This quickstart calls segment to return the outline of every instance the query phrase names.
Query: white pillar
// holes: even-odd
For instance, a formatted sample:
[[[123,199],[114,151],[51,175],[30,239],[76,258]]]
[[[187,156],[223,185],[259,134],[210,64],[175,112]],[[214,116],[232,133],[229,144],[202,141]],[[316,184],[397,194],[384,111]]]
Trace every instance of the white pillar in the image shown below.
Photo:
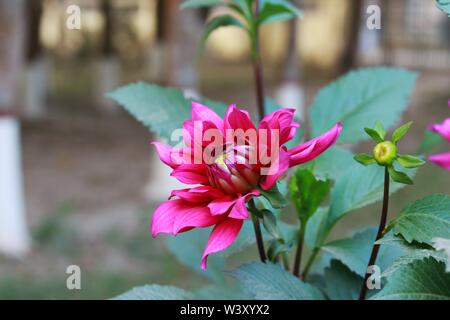
[[[10,256],[19,258],[26,254],[29,249],[30,241],[26,227],[24,199],[22,180],[22,176],[20,144],[20,132],[18,120],[11,116],[0,116],[0,252]]]
[[[17,104],[17,80],[23,66],[24,40],[26,21],[24,13],[24,0],[11,1],[0,0],[0,38],[2,42],[0,49],[0,253],[15,257],[21,257],[28,251],[30,243],[27,227],[25,221],[25,207],[22,180],[22,173],[20,152],[19,121],[12,115]]]

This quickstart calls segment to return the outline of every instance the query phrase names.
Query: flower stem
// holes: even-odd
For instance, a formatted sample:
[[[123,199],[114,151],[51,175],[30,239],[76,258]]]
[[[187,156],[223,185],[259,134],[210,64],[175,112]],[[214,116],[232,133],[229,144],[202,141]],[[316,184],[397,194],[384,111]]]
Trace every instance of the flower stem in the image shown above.
[[[255,233],[256,241],[260,258],[262,262],[265,262],[267,259],[264,247],[264,243],[263,241],[262,234],[258,217],[255,214],[251,214]]]
[[[305,233],[305,224],[302,220],[299,232],[298,239],[297,248],[295,258],[293,269],[293,275],[299,277],[300,273],[301,260],[304,243]]]
[[[320,249],[321,248],[318,247],[314,248],[312,253],[311,254],[303,271],[301,278],[302,280],[306,279],[306,278],[311,267],[316,257],[320,251]]]
[[[259,37],[259,28],[256,22],[258,18],[259,12],[259,0],[256,0],[254,18],[254,24],[252,28],[252,34],[250,35],[252,44],[252,58],[254,74],[255,85],[255,89],[257,104],[259,118],[260,120],[264,117],[265,113],[264,100],[264,93],[263,70],[260,52]]]
[[[263,73],[262,64],[260,56],[259,39],[259,29],[256,22],[259,12],[259,0],[256,0],[255,11],[253,19],[252,33],[251,31],[250,35],[252,46],[252,58],[253,64],[255,85],[255,89],[259,119],[263,118],[265,114],[264,101],[264,90]],[[267,260],[266,255],[264,247],[263,237],[261,232],[259,219],[256,215],[252,215],[252,219],[254,227],[255,235],[259,253],[261,261],[264,262]]]
[[[284,267],[286,271],[289,271],[289,267],[290,263],[289,262],[289,258],[287,252],[284,252],[281,254]]]
[[[387,219],[389,200],[389,177],[388,168],[385,166],[384,188],[383,201],[382,211],[379,226],[375,242],[378,241],[383,235],[383,231],[384,231]],[[380,245],[375,243],[372,249],[371,255],[369,261],[366,271],[364,281],[360,291],[359,300],[365,300],[367,292],[367,281],[371,275],[367,271],[368,268],[376,263],[377,256],[379,251]]]

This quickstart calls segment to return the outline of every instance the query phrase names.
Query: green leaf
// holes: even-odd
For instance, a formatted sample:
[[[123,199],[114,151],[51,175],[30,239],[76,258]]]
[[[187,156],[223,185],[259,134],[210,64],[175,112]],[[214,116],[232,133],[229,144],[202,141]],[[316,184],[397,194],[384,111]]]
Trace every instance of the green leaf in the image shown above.
[[[416,74],[402,69],[382,67],[378,68],[368,68],[350,72],[321,90],[315,99],[310,109],[310,120],[313,136],[318,136],[340,121],[344,124],[340,137],[339,142],[355,142],[368,139],[363,131],[362,133],[361,127],[370,127],[375,118],[384,123],[387,129],[398,121],[402,112],[406,109],[406,103],[415,82]]]
[[[298,231],[299,227],[296,225],[291,224],[283,222],[284,221],[278,221],[278,223],[277,223],[283,239],[285,243],[288,243],[293,241],[297,241],[298,237]]]
[[[231,0],[231,3],[229,3],[229,7],[233,9],[244,17],[247,21],[251,21],[252,18],[253,20],[253,0]]]
[[[338,260],[332,260],[330,266],[325,269],[325,292],[331,300],[358,300],[360,290],[363,282],[363,278],[354,273]]]
[[[323,294],[316,288],[300,280],[287,271],[283,270],[280,266],[269,263],[254,262],[249,264],[246,264],[231,272],[231,273],[237,280],[244,289],[254,296],[255,299],[272,300],[320,300],[324,299]]]
[[[224,4],[225,2],[222,0],[184,0],[180,6],[180,9],[194,8],[207,7],[208,7],[220,4]]]
[[[393,166],[388,166],[388,169],[389,175],[393,181],[399,183],[411,185],[415,183],[412,180],[406,173],[395,170]]]
[[[428,258],[423,260],[417,260],[407,265],[400,267],[388,280],[387,285],[377,294],[372,299],[397,300],[450,300],[450,273],[445,273],[445,264],[432,258]]]
[[[206,286],[194,291],[197,299],[204,300],[247,300],[251,298],[241,290],[243,289],[238,287],[234,287],[230,288],[231,287],[218,286],[208,285]]]
[[[411,155],[402,155],[397,158],[398,163],[403,167],[406,168],[415,168],[420,166],[426,163],[425,161],[419,158],[415,157]]]
[[[422,244],[414,243],[409,243],[404,240],[401,236],[395,236],[392,232],[388,232],[384,237],[377,241],[378,244],[385,246],[390,246],[394,248],[394,250],[400,250],[404,253],[392,262],[389,267],[383,270],[382,277],[389,277],[399,268],[410,263],[414,262],[416,260],[422,260],[425,258],[432,257],[438,261],[446,262],[449,268],[450,264],[444,252],[434,250],[429,247]]]
[[[350,152],[344,152],[342,148],[336,153],[333,152],[329,155],[336,155],[335,159],[338,165],[325,164],[318,162],[314,163],[314,169],[320,168],[321,174],[332,177],[334,173],[337,177],[335,184],[331,192],[331,206],[329,210],[323,209],[312,216],[308,222],[306,234],[306,239],[309,246],[320,247],[323,243],[333,226],[343,217],[347,214],[352,211],[373,203],[381,199],[383,195],[384,175],[384,168],[377,166],[364,167],[355,162],[351,161],[353,156]],[[390,194],[392,194],[404,186],[405,184],[391,183]],[[325,157],[326,153],[316,160],[321,161],[322,158],[328,161],[332,162],[334,157]],[[415,169],[407,169],[412,176],[416,173]],[[350,159],[350,161],[342,161],[340,160]]]
[[[352,174],[345,174],[338,179],[331,193],[331,206],[329,216],[329,224],[333,224],[349,212],[373,203],[381,199],[383,194],[384,178],[384,168],[377,166],[364,167],[356,163],[348,165],[347,172]],[[403,184],[393,183],[390,190],[391,194],[404,186]],[[416,171],[411,171],[412,175]]]
[[[332,146],[318,157],[315,159],[309,162],[304,166],[313,170],[314,174],[322,179],[329,179],[336,180],[345,175],[349,167],[349,163],[353,162],[353,153],[348,150],[338,146]]]
[[[419,154],[425,154],[430,152],[437,147],[444,141],[442,137],[438,134],[430,131],[425,131],[424,136],[420,145],[417,152]]]
[[[172,88],[167,88],[156,85],[143,82],[138,82],[118,88],[114,91],[107,94],[107,97],[111,98],[121,105],[133,116],[151,131],[155,133],[162,139],[169,143],[175,144],[179,141],[171,141],[171,136],[174,130],[182,128],[183,122],[190,117],[191,107],[191,101],[185,98],[183,94],[180,90]],[[224,114],[224,104],[220,103],[212,103],[211,108],[219,114]]]
[[[293,248],[294,244],[292,241],[288,243],[284,243],[284,241],[280,240],[272,240],[269,247],[267,252],[269,260],[272,262],[276,262],[276,260],[280,254],[284,252],[288,252]]]
[[[351,238],[336,240],[323,246],[323,250],[331,254],[334,258],[339,260],[347,266],[352,271],[362,277],[365,275],[367,266],[372,248],[375,242],[377,229],[375,228],[370,228],[357,233]],[[405,253],[399,248],[395,248],[382,246],[380,249],[376,264],[383,270],[393,263],[394,260]]]
[[[191,103],[185,99],[182,92],[178,89],[161,87],[157,85],[153,85],[141,82],[124,86],[106,95],[121,105],[132,115],[145,126],[167,142],[171,140],[170,138],[174,130],[181,128],[184,121],[190,117]]]
[[[171,286],[151,285],[144,285],[146,286],[136,287],[112,299],[115,300],[191,300],[195,298],[194,294],[185,290],[175,287]]]
[[[363,153],[361,153],[354,156],[354,160],[366,166],[377,163],[376,162],[375,159],[370,155]]]
[[[206,41],[213,31],[219,28],[224,27],[232,26],[239,27],[245,29],[245,27],[239,20],[232,16],[227,14],[223,14],[225,15],[220,15],[213,18],[208,22],[205,28],[201,42],[201,46],[203,47]]]
[[[450,239],[440,238],[441,237],[437,237],[433,239],[433,246],[437,251],[438,253],[442,254],[445,258],[444,262],[446,263],[446,272],[450,272]]]
[[[392,142],[396,144],[396,143],[404,137],[409,130],[413,123],[414,122],[409,122],[401,126],[394,131],[392,135]]]
[[[284,186],[286,182],[284,181],[278,181],[271,189],[267,190],[260,189],[261,194],[268,200],[269,200],[272,207],[277,209],[285,207],[287,205],[286,192],[288,190],[284,190],[285,186]]]
[[[324,242],[329,231],[329,223],[328,225],[329,218],[329,214],[330,210],[328,206],[324,208],[319,208],[313,216],[307,221],[305,237],[305,240],[309,248],[317,248],[321,246]]]
[[[437,0],[436,2],[436,6],[450,17],[450,0]]]
[[[374,129],[368,128],[364,128],[364,130],[375,142],[379,143],[384,141],[384,139],[379,133],[379,132]]]
[[[200,261],[210,233],[212,228],[203,228],[201,229],[197,229],[184,233],[180,234],[175,237],[171,236],[166,239],[169,250],[174,254],[178,261],[199,274],[219,284],[225,284],[225,278],[223,271],[225,268],[225,260],[223,254],[219,254],[211,255],[208,259],[208,267],[205,271],[200,268]]]
[[[433,246],[433,239],[437,237],[450,239],[450,196],[437,194],[426,197],[411,204],[401,211],[397,217],[389,224],[389,228],[392,228],[395,234],[401,234],[406,241],[410,242],[415,241],[428,244]]]
[[[374,128],[375,132],[376,130],[378,134],[384,141],[386,134],[386,129],[385,131],[384,127],[380,121],[376,121]]]
[[[319,206],[330,192],[331,184],[331,180],[324,180],[324,181],[317,179],[311,171],[307,169],[303,169],[299,168],[289,181],[289,188],[292,200],[297,210],[297,215],[301,221],[305,222],[315,213]]]
[[[277,221],[276,217],[271,211],[267,210],[263,210],[262,213],[263,219],[262,217],[263,223],[263,224],[266,230],[273,238],[278,239],[281,237],[280,233],[277,227]]]
[[[261,0],[261,6],[262,8],[258,16],[257,22],[259,25],[276,22],[283,21],[298,17],[302,17],[302,12],[293,4],[286,0]]]

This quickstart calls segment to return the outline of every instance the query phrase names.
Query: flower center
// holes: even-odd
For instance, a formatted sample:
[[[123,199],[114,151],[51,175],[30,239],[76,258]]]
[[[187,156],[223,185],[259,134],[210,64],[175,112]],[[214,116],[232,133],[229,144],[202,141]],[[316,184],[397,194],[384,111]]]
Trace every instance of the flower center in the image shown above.
[[[224,192],[228,194],[245,194],[253,189],[259,179],[259,175],[255,170],[255,166],[248,163],[248,150],[238,148],[228,148],[215,158],[213,163],[208,168],[208,174],[210,183]]]
[[[225,162],[225,160],[227,157],[228,156],[224,153],[220,155],[214,160],[214,163],[221,167],[224,170],[228,172],[229,172],[229,170]]]

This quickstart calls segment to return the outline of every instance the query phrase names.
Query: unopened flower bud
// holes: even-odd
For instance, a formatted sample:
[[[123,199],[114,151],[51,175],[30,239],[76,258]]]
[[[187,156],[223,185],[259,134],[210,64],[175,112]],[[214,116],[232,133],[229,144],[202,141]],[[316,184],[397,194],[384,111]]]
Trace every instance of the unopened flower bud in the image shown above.
[[[390,165],[393,163],[397,156],[397,146],[393,143],[390,141],[379,142],[373,149],[373,154],[374,158],[379,165],[384,165],[382,166]]]

